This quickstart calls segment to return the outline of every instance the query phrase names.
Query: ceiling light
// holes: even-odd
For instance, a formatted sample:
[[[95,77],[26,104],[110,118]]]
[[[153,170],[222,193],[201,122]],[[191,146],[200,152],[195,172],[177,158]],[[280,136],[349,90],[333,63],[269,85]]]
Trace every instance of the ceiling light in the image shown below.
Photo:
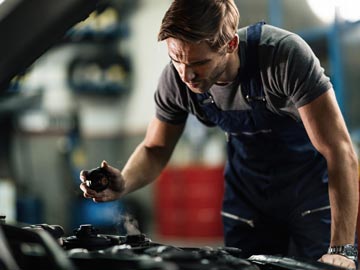
[[[344,20],[353,22],[354,21],[360,20],[360,12],[359,14],[360,6],[360,0],[306,0],[311,9],[316,15],[320,19],[326,23],[330,23],[334,21],[335,14],[335,10],[337,9],[339,17]]]

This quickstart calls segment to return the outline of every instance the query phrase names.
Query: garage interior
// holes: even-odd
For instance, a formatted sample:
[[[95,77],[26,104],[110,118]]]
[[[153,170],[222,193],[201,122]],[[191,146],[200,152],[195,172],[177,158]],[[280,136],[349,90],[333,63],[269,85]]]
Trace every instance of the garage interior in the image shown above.
[[[131,216],[137,230],[149,236],[152,240],[189,246],[222,245],[222,232],[220,212],[223,184],[222,172],[225,162],[225,136],[220,130],[206,128],[196,120],[190,117],[185,131],[166,170],[154,184],[136,192],[119,201],[101,204],[96,204],[82,197],[79,176],[80,170],[98,167],[103,159],[114,167],[122,168],[135,147],[143,139],[147,125],[155,111],[153,96],[162,69],[169,61],[165,44],[157,42],[157,35],[163,15],[170,4],[171,0],[111,0],[94,9],[86,19],[69,27],[65,34],[47,46],[37,53],[36,46],[23,50],[30,65],[25,68],[20,65],[14,66],[16,73],[10,84],[0,83],[0,122],[2,131],[0,136],[0,215],[6,217],[6,223],[18,222],[22,224],[59,224],[69,236],[82,224],[92,224],[106,233],[126,233],[122,225],[125,219]],[[360,13],[351,14],[360,8],[360,1],[235,0],[241,14],[240,27],[264,20],[268,23],[297,33],[309,43],[333,83],[337,98],[356,149],[360,150],[360,75]],[[1,27],[4,20],[0,20],[0,32],[2,36],[11,38],[14,34],[31,37],[32,32],[23,20],[12,29]],[[4,0],[0,2],[0,19],[5,16],[1,8],[12,0]],[[1,51],[6,55],[8,50],[5,44],[0,44]],[[38,12],[53,12],[30,7]],[[58,5],[58,1],[47,1],[54,6]],[[38,24],[42,23],[43,18],[37,16]],[[0,65],[0,70],[6,70],[5,65]],[[32,60],[32,51],[37,58]],[[28,43],[19,44],[20,48]]]

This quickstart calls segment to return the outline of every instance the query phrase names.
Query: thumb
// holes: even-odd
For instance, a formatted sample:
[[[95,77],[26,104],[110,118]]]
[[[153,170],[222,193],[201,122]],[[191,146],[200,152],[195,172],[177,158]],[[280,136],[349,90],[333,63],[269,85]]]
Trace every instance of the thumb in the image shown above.
[[[108,164],[106,160],[103,160],[101,163],[101,167],[104,168],[108,167]]]
[[[107,169],[105,170],[111,174],[119,174],[119,170],[111,166],[106,162],[108,161],[103,160],[101,164],[101,168]]]

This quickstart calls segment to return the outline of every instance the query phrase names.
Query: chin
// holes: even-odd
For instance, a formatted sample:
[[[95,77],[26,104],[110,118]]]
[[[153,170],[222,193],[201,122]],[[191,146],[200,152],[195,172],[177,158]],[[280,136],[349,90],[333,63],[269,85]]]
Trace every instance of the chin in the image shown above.
[[[208,91],[203,89],[197,88],[191,88],[189,87],[190,90],[195,93],[200,94],[207,92]]]
[[[192,87],[188,85],[188,87],[192,92],[200,94],[203,93],[207,92],[209,89],[210,88],[204,87]]]

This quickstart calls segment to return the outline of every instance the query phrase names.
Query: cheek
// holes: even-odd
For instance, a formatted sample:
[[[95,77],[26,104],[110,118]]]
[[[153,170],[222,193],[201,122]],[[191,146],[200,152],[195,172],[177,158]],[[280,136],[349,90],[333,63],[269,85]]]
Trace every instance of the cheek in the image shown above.
[[[208,66],[200,67],[195,70],[195,74],[197,74],[197,77],[205,79],[204,78],[210,77],[214,70],[215,69],[217,68],[212,65],[210,66]]]
[[[220,69],[222,69],[221,64],[223,63],[219,63],[216,65],[210,66],[212,67],[208,69],[208,73],[207,71],[209,77],[213,77],[213,76],[218,74]]]

